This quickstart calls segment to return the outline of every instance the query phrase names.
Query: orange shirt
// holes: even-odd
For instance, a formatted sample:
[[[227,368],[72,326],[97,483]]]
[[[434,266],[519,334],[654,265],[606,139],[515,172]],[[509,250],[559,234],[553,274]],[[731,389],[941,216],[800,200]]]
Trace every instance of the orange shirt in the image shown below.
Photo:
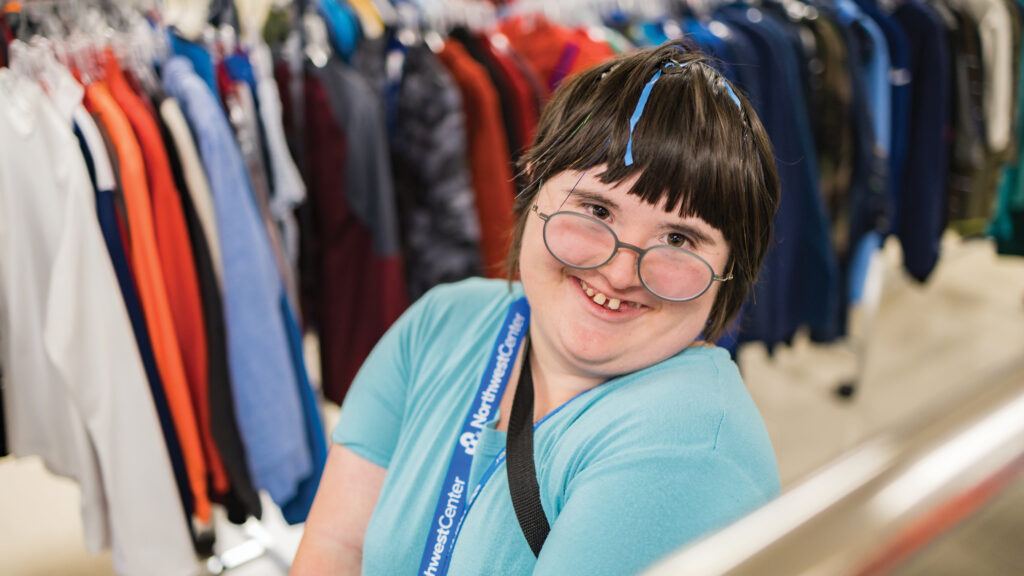
[[[471,57],[463,46],[456,41],[448,40],[438,57],[453,76],[462,97],[466,122],[470,169],[481,233],[481,249],[485,275],[489,277],[504,277],[503,264],[508,253],[513,225],[512,211],[515,191],[508,147],[498,96],[486,70]]]
[[[127,214],[130,222],[130,239],[127,246],[156,361],[180,444],[195,506],[195,514],[200,521],[209,522],[211,511],[207,488],[206,469],[200,437],[176,335],[157,246],[145,168],[141,150],[127,118],[103,83],[95,82],[86,87],[85,103],[88,110],[96,116],[106,129],[113,143],[119,162],[119,169]]]
[[[144,160],[149,191],[152,203],[154,230],[174,326],[204,450],[205,461],[212,476],[214,491],[219,494],[226,494],[230,488],[229,480],[211,432],[208,381],[207,347],[204,320],[193,254],[179,194],[176,188],[159,127],[143,101],[132,90],[112,53],[108,51],[106,57],[106,82],[112,96],[128,118],[138,140]]]

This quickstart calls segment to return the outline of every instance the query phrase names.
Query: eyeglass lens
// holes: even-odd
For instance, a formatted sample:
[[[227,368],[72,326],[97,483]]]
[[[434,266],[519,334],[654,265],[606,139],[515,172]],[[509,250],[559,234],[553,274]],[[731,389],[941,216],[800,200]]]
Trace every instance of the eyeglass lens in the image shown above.
[[[613,231],[606,224],[587,216],[571,212],[559,212],[550,216],[544,226],[544,238],[549,250],[556,259],[569,266],[584,269],[596,268],[608,262],[614,256],[618,241]],[[659,246],[647,250],[640,260],[639,275],[647,289],[659,297],[670,300],[685,300],[697,297],[711,285],[713,272],[707,263],[694,254],[686,250],[667,246]]]

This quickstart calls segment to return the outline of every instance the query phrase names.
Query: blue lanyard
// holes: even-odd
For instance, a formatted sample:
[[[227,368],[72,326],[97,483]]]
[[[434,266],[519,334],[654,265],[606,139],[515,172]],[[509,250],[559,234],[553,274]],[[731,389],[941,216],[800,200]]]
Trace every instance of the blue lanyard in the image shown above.
[[[521,344],[528,328],[530,311],[526,298],[522,297],[512,303],[499,333],[473,402],[464,422],[461,432],[455,445],[449,466],[432,519],[418,574],[425,576],[443,576],[447,574],[456,537],[468,509],[467,485],[477,442],[486,423],[491,420],[508,382]],[[503,452],[489,468],[473,495],[474,499],[483,484],[488,480],[505,456]]]

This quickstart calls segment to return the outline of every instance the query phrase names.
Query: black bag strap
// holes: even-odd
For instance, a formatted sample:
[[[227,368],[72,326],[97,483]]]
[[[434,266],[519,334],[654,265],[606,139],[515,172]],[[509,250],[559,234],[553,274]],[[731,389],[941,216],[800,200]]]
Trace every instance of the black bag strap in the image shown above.
[[[522,531],[535,556],[539,555],[541,549],[550,531],[550,527],[542,507],[535,466],[533,444],[533,384],[529,361],[529,339],[524,343],[523,361],[510,415],[506,442],[507,472],[513,506]]]

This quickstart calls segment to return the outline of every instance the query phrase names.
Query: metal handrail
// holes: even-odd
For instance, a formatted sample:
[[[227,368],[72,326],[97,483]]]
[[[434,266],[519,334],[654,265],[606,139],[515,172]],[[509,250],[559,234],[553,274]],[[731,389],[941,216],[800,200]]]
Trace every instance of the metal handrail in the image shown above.
[[[645,572],[642,576],[765,575],[883,575],[999,493],[1014,479],[1024,478],[1024,361],[985,380],[992,383],[944,410],[874,438],[832,462],[768,504],[725,529],[676,552]]]

